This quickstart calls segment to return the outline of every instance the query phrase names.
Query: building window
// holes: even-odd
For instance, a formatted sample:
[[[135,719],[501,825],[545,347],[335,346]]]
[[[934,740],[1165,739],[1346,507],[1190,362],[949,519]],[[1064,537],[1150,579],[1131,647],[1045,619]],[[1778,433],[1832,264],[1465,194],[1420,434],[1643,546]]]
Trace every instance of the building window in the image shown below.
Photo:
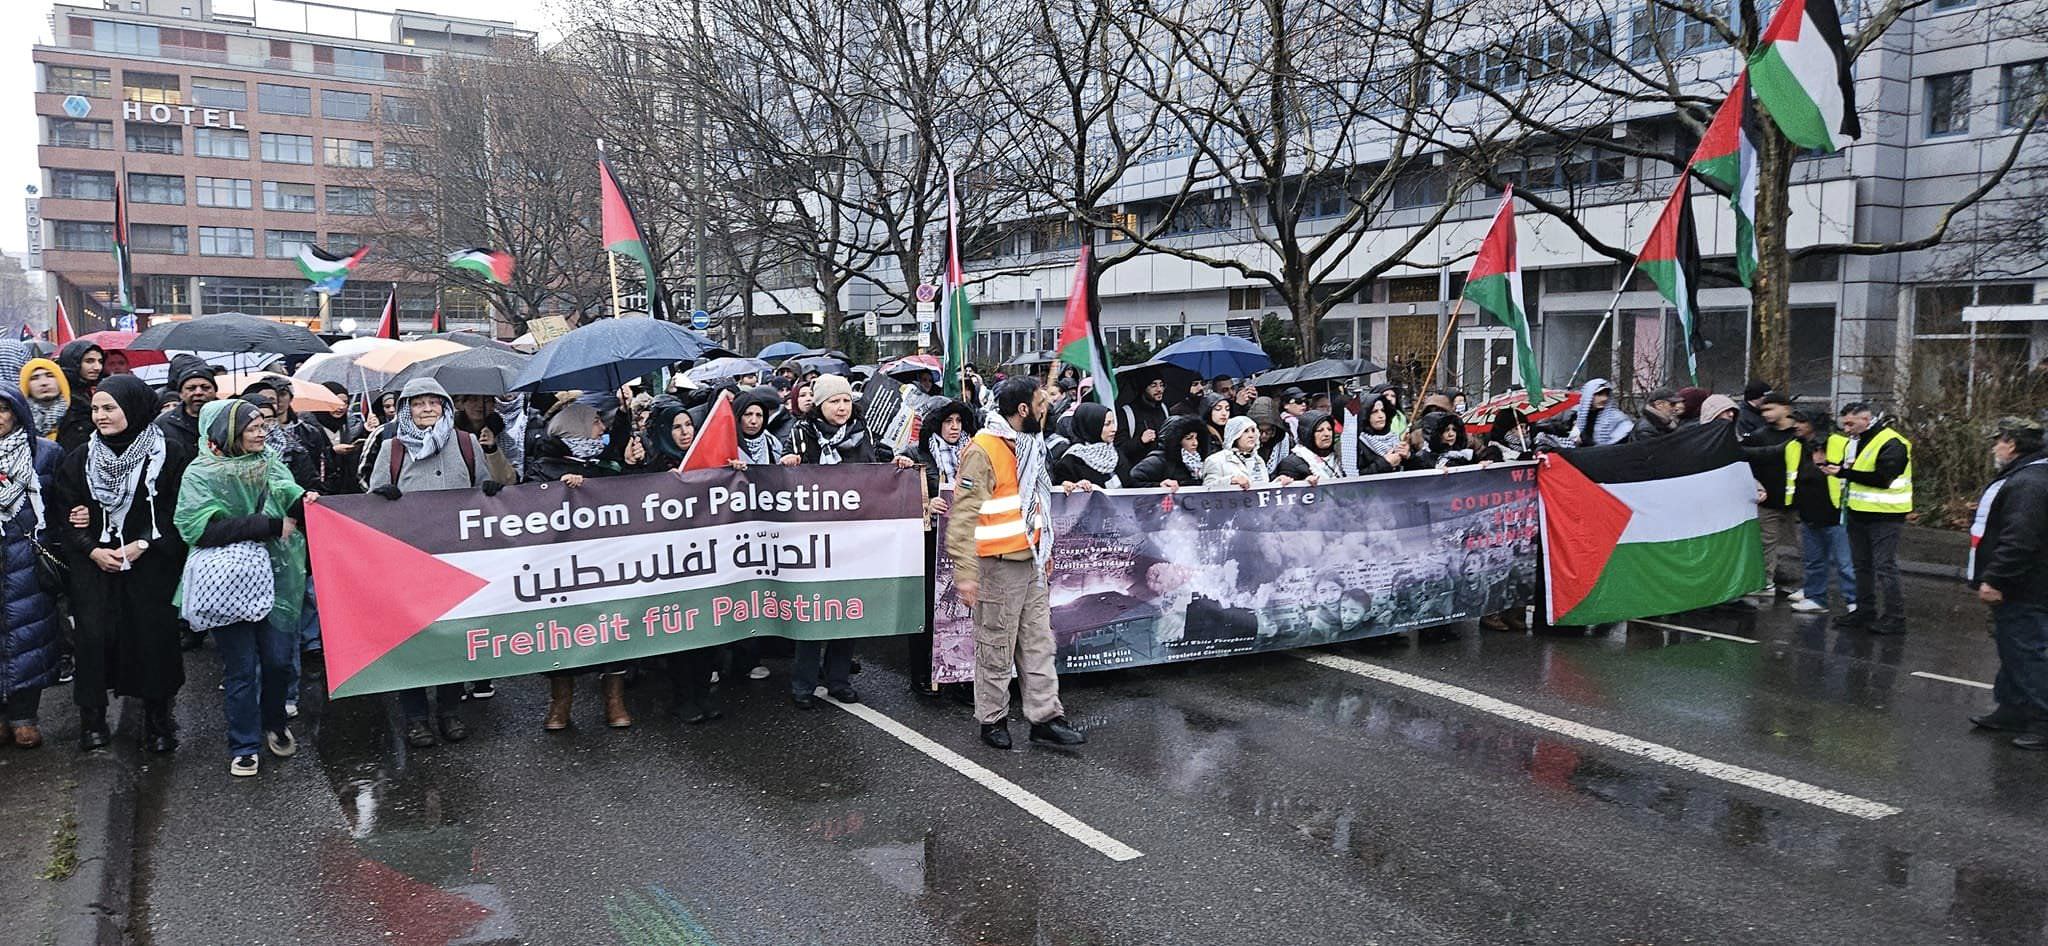
[[[189,253],[187,227],[182,225],[144,224],[131,224],[129,232],[130,246],[133,252],[178,255],[185,255]]]
[[[258,83],[258,111],[270,114],[307,116],[312,115],[311,88],[267,83]]]
[[[1228,290],[1228,308],[1232,311],[1245,311],[1256,310],[1263,307],[1263,287],[1233,287]]]
[[[1967,134],[1971,107],[1971,75],[1968,71],[1928,77],[1925,82],[1926,135],[1930,137]]]
[[[110,251],[112,247],[112,223],[99,223],[76,221],[50,220],[52,247],[57,250],[98,251]]]
[[[421,124],[420,106],[416,100],[386,94],[382,99],[383,115],[386,122],[393,124],[407,126],[417,126]]]
[[[1437,205],[1446,199],[1446,184],[1444,172],[1425,164],[1420,164],[1402,169],[1397,173],[1390,187],[1390,199],[1394,208],[1414,208]]]
[[[199,127],[194,129],[194,152],[198,156],[247,160],[250,156],[247,131]]]
[[[387,208],[392,215],[400,217],[418,216],[431,216],[434,211],[434,202],[431,195],[424,192],[399,190],[390,192],[387,197]]]
[[[182,206],[185,202],[184,178],[179,175],[168,175],[137,173],[129,173],[128,178],[128,200],[138,203],[177,205]]]
[[[1957,9],[1969,6],[1973,4],[1976,0],[1934,0],[1933,7],[1936,10],[1948,10]]]
[[[97,98],[108,98],[111,94],[110,69],[57,66],[47,66],[45,89],[50,93],[64,95],[80,95]]]
[[[310,184],[273,181],[264,181],[263,186],[263,207],[267,210],[310,213],[317,211],[315,187]]]
[[[383,167],[390,169],[404,169],[409,170],[416,169],[420,166],[417,151],[412,148],[398,145],[386,144],[383,150]]]
[[[372,96],[367,93],[349,92],[329,89],[321,91],[322,118],[351,121],[369,121],[372,114]]]
[[[381,80],[386,79],[385,60],[383,53],[337,47],[332,49],[334,74],[347,77]]]
[[[114,175],[110,172],[52,169],[50,173],[51,191],[49,196],[55,198],[104,201],[113,200]]]
[[[262,160],[275,163],[298,164],[309,165],[313,163],[314,142],[311,136],[270,133],[260,133],[260,147]]]
[[[247,209],[252,206],[252,189],[250,180],[207,177],[194,178],[195,201],[198,206],[224,208]]]
[[[130,55],[152,58],[160,57],[159,29],[153,26],[103,21],[92,21],[92,46],[96,52]]]
[[[201,226],[199,230],[199,254],[205,256],[254,257],[254,229],[241,227],[219,227]]]
[[[329,214],[370,216],[375,213],[374,205],[375,197],[372,188],[328,185],[325,194],[326,210]]]
[[[178,155],[184,154],[183,141],[183,128],[175,126],[139,125],[129,122],[126,130],[128,151],[132,153]]]
[[[2048,92],[2048,60],[2004,66],[2002,78],[2001,125],[2006,128],[2017,128],[2024,124],[2040,102],[2044,92]]]
[[[266,229],[265,234],[265,256],[272,259],[292,259],[298,256],[302,248],[313,244],[316,238],[314,232],[306,231]]]
[[[179,105],[184,103],[179,76],[124,70],[122,93],[124,99],[143,103]]]
[[[1636,62],[1669,61],[1725,45],[1720,36],[1708,21],[1652,3],[1633,12],[1630,17],[1631,40],[1629,49],[1631,58]],[[1723,0],[1716,0],[1704,5],[1725,19],[1729,13],[1728,4]]]
[[[50,118],[48,124],[50,146],[68,147],[98,150],[112,150],[112,122]]]
[[[205,311],[235,311],[265,317],[287,317],[312,318],[318,315],[317,303],[312,295],[305,291],[306,283],[301,280],[219,277],[210,277],[201,288],[201,301]]]
[[[1162,232],[1166,235],[1190,234],[1228,229],[1232,224],[1233,215],[1231,202],[1226,199],[1191,200],[1182,203],[1166,222]]]
[[[373,141],[330,137],[324,139],[324,158],[326,166],[335,167],[368,168],[375,166]]]
[[[194,76],[191,87],[193,103],[200,106],[241,111],[248,108],[247,86],[244,82]]]

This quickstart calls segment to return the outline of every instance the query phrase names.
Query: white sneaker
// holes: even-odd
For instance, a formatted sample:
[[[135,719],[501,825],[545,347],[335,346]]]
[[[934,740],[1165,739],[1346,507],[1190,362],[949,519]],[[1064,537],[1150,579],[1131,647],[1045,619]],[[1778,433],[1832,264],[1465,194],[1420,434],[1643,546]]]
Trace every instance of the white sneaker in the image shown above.
[[[1787,600],[1795,604],[1803,602],[1807,600],[1802,590],[1791,590],[1787,596]]]
[[[298,701],[288,699],[285,703],[285,712],[288,718],[298,718],[300,711]]]
[[[279,731],[266,734],[266,743],[269,750],[272,754],[280,758],[288,758],[294,755],[297,749],[296,741],[289,729],[289,727]]]
[[[713,671],[710,676],[710,681],[712,684],[716,684],[720,682],[721,676],[720,672],[716,671]]]
[[[256,776],[259,772],[259,757],[253,754],[235,756],[231,761],[230,768],[231,775],[237,777]]]
[[[770,671],[765,666],[757,665],[749,670],[748,675],[749,679],[754,680],[762,680],[767,679],[770,675]]]
[[[1804,613],[1819,613],[1827,611],[1827,606],[1801,597],[1792,603],[1791,610]]]

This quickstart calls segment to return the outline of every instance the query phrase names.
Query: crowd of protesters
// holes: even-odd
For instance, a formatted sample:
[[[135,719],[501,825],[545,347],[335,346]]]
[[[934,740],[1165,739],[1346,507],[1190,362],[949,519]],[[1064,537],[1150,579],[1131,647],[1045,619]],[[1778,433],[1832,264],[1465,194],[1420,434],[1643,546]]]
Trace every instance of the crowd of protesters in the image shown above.
[[[927,373],[900,395],[886,378],[870,397],[845,376],[792,370],[657,394],[634,390],[458,398],[424,377],[347,412],[296,411],[290,382],[261,379],[244,391],[219,391],[216,370],[192,355],[173,358],[161,391],[141,382],[91,343],[68,344],[53,360],[30,358],[19,343],[0,342],[0,364],[18,384],[0,392],[0,522],[4,522],[5,610],[0,651],[7,742],[39,746],[38,705],[44,690],[68,681],[80,714],[78,745],[89,750],[107,745],[109,694],[142,701],[147,749],[169,753],[179,746],[173,702],[184,681],[183,654],[211,638],[222,662],[231,772],[255,775],[262,751],[291,756],[301,682],[321,675],[319,621],[305,563],[304,508],[324,494],[367,493],[394,500],[420,490],[478,490],[489,496],[516,482],[558,482],[574,490],[589,478],[677,469],[727,391],[740,455],[733,465],[892,464],[923,469],[933,515],[942,514],[977,431],[999,428],[995,390],[969,369],[959,398],[942,397]],[[1655,440],[1692,425],[1730,423],[1755,473],[1768,581],[1751,605],[1780,594],[1798,612],[1829,611],[1831,581],[1851,627],[1892,634],[1905,628],[1895,550],[1911,501],[1912,446],[1879,409],[1855,402],[1836,412],[1801,410],[1765,383],[1750,384],[1739,399],[1694,388],[1652,391],[1631,415],[1605,379],[1585,383],[1573,407],[1540,421],[1509,407],[1468,423],[1464,394],[1379,384],[1314,393],[1223,376],[1177,384],[1162,376],[1136,378],[1113,406],[1096,401],[1089,380],[1066,371],[1050,386],[1042,463],[1055,490],[1295,487],[1340,479],[1533,459],[1544,451]],[[548,673],[543,730],[571,728],[580,678],[595,678],[605,727],[634,726],[625,691],[631,678],[664,682],[673,714],[693,725],[721,719],[720,685],[767,679],[763,641],[749,641],[644,661]],[[465,709],[496,694],[493,680],[400,692],[403,738],[417,749],[468,738]],[[790,700],[809,709],[819,686],[839,702],[858,702],[852,641],[787,646]],[[2037,705],[2048,722],[2048,669],[2000,685],[2000,707]],[[924,633],[906,638],[912,689],[934,699],[928,614]],[[2037,504],[2042,460],[2005,458],[2016,488],[2007,502]],[[2038,560],[2039,546],[2004,537],[1987,589],[2022,551]],[[2039,626],[2046,580],[2007,589]],[[2039,457],[2039,427],[2007,431],[2004,448]],[[893,447],[877,431],[897,427],[904,410],[917,416],[910,442]],[[1483,617],[1491,630],[1527,630],[1520,608]],[[2048,667],[2048,632],[2037,629],[2029,660]],[[934,568],[945,539],[928,536],[926,562]]]

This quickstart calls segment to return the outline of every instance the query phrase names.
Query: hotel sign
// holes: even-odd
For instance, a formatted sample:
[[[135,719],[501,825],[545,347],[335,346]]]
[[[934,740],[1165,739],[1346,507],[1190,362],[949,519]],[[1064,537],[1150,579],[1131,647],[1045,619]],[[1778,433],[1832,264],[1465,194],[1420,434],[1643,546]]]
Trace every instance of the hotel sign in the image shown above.
[[[178,105],[154,104],[129,101],[123,103],[123,119],[130,121],[146,121],[158,124],[177,124],[236,130],[247,130],[245,126],[239,122],[237,110],[229,110]]]

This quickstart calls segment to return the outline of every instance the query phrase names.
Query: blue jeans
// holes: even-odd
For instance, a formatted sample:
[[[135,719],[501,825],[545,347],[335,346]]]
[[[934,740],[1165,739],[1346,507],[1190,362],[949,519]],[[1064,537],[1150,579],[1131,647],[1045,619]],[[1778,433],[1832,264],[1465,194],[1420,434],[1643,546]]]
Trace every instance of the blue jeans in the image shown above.
[[[2048,604],[2008,602],[1992,607],[1994,633],[2000,664],[1994,683],[1993,696],[1998,706],[2024,710],[2040,718],[2048,719]]]
[[[1841,525],[1818,526],[1803,522],[1800,526],[1804,571],[1803,595],[1809,600],[1824,606],[1828,604],[1828,583],[1830,567],[1834,571],[1846,604],[1852,607],[1856,604],[1856,583],[1846,529]]]
[[[283,731],[288,723],[284,706],[287,688],[292,680],[292,655],[296,653],[295,636],[278,631],[269,621],[236,623],[211,630],[223,663],[226,719],[231,756],[254,754],[261,748],[264,733]]]

